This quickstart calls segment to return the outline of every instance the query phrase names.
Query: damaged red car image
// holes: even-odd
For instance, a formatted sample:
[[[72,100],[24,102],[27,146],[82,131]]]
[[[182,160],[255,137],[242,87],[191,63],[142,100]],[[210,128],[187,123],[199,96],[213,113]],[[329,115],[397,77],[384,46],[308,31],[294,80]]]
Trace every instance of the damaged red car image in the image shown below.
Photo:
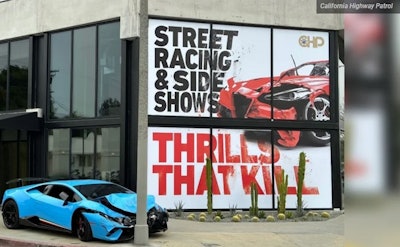
[[[271,119],[282,120],[295,120],[326,121],[330,120],[329,79],[329,60],[323,60],[304,63],[288,70],[282,72],[279,76],[273,77],[271,82],[271,77],[265,77],[243,81],[235,82],[233,78],[228,79],[226,88],[220,91],[218,117],[225,118]],[[301,140],[309,145],[316,146],[322,146],[330,143],[330,134],[326,131],[277,130],[278,135],[277,142],[284,147],[295,147]]]

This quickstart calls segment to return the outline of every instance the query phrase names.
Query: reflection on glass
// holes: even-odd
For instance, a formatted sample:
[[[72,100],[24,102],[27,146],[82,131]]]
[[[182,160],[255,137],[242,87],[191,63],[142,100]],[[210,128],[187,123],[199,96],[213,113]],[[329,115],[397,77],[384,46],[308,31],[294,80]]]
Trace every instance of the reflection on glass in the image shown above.
[[[19,41],[15,41],[10,43],[10,65],[9,70],[10,70],[9,107],[10,110],[15,109],[27,109],[28,85],[28,75],[29,53],[29,44],[28,40],[21,40]]]
[[[72,117],[95,117],[95,80],[96,60],[95,62],[96,54],[96,27],[88,27],[86,28],[78,29],[74,31],[73,50],[73,95],[72,104],[73,108]]]
[[[28,177],[29,172],[28,169],[28,143],[25,141],[20,141],[19,143],[18,162],[19,160],[18,169],[18,176],[19,178]]]
[[[8,44],[0,44],[0,111],[6,110],[7,88],[7,78],[8,58]]]
[[[71,145],[71,178],[99,178],[98,174],[93,174],[94,168],[94,152],[95,142],[94,144],[95,136],[95,129],[71,129],[72,136]]]
[[[109,181],[118,182],[120,181],[119,175],[120,161],[120,128],[118,127],[116,128],[103,128],[99,131],[101,131],[97,137],[97,154],[96,173],[99,172],[101,176],[101,179]]]
[[[49,131],[48,142],[48,176],[51,178],[69,178],[69,168],[70,146],[70,133],[69,129],[55,129]]]
[[[121,70],[120,72],[121,64],[121,43],[119,37],[119,23],[112,23],[99,26],[98,41],[98,94],[98,105],[97,107],[99,116],[114,115],[119,115],[121,96]]]
[[[70,100],[71,78],[71,31],[56,33],[51,35],[51,48],[50,55],[51,53],[50,64],[50,91],[49,89],[50,97],[50,118],[61,118],[69,116],[70,112]]]
[[[48,144],[48,176],[51,178],[67,178],[78,179],[93,178],[116,182],[120,181],[119,173],[120,169],[120,127],[113,128],[89,129],[55,129],[49,131]]]

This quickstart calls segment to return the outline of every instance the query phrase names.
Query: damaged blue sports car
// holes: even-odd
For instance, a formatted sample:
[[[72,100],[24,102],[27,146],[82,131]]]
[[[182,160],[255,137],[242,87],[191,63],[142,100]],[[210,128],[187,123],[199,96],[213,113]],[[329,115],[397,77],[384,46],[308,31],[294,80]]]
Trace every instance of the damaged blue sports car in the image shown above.
[[[93,239],[98,239],[108,241],[124,241],[134,238],[134,227],[136,223],[137,197],[136,193],[124,187],[114,183],[101,180],[83,179],[79,180],[60,180],[19,187],[6,190],[2,200],[2,212],[4,224],[8,229],[16,229],[22,225],[66,232],[74,234],[82,241],[89,241]],[[167,230],[168,212],[157,204],[153,195],[147,195],[147,221],[150,233],[158,232]]]

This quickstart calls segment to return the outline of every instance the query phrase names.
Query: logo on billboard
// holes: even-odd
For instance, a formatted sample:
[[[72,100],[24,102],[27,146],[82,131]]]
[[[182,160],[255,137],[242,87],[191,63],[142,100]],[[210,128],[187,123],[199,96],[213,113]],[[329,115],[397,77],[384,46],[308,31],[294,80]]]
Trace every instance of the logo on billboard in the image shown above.
[[[322,37],[318,36],[310,36],[302,35],[301,37],[300,35],[298,42],[299,40],[299,45],[303,47],[309,47],[316,48],[320,47],[324,45],[324,40]]]

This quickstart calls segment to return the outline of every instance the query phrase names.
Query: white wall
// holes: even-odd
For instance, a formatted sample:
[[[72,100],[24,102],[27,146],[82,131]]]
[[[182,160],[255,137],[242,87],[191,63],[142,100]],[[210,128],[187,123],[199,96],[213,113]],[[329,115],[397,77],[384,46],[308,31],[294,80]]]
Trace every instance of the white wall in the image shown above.
[[[75,26],[111,19],[121,19],[121,38],[137,36],[138,31],[137,26],[132,24],[136,22],[138,6],[138,0],[11,0],[4,2],[0,2],[0,40],[3,40],[27,35],[34,34]]]
[[[317,14],[316,9],[317,5],[316,0],[149,0],[149,15],[188,18],[206,20],[224,21],[240,23],[285,26],[316,28],[336,30],[343,29],[343,19],[342,15],[334,14]]]
[[[0,3],[0,41],[18,37],[87,24],[104,20],[121,19],[121,38],[130,38],[138,36],[139,30],[138,20],[139,6],[139,0],[11,0]],[[194,0],[148,0],[148,15],[153,16],[207,20],[240,23],[284,26],[317,28],[337,30],[343,28],[342,15],[328,14],[316,14],[316,0],[287,0],[283,1],[277,0]]]

